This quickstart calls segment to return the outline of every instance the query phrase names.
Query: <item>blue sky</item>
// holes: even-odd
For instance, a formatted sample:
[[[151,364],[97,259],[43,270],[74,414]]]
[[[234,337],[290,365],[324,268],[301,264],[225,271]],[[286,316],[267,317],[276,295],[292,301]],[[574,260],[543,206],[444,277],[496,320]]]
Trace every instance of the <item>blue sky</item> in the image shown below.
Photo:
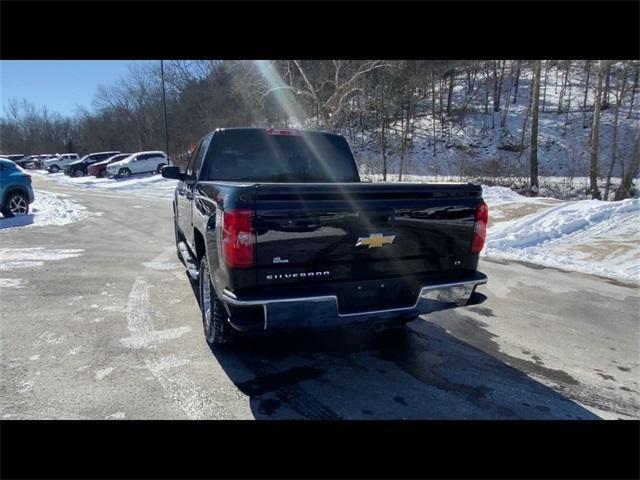
[[[25,99],[39,108],[46,105],[48,110],[67,116],[74,113],[77,105],[90,107],[95,93],[99,85],[109,85],[115,83],[127,70],[127,65],[132,61],[68,61],[57,60],[53,61],[0,61],[0,96],[2,103],[0,117],[4,115],[4,108],[10,98]]]

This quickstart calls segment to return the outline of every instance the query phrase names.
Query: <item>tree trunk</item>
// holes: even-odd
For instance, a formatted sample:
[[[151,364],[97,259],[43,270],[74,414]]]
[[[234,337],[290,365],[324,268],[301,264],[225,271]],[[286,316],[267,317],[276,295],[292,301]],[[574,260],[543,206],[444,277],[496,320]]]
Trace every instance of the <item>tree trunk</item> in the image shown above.
[[[402,134],[401,145],[400,159],[399,170],[399,181],[402,181],[402,177],[404,172],[404,164],[406,149],[408,141],[408,137],[411,126],[413,114],[412,111],[413,96],[413,92],[410,92],[407,108],[407,115],[406,122],[404,122],[404,126]]]
[[[599,132],[600,122],[600,116],[602,96],[603,78],[604,74],[602,62],[601,60],[598,65],[597,78],[597,83],[594,107],[594,115],[591,136],[591,148],[590,171],[590,188],[593,199],[601,199],[601,195],[597,185],[598,163]]]
[[[534,73],[533,95],[532,100],[532,115],[531,138],[530,165],[530,196],[537,196],[539,191],[538,178],[538,162],[537,153],[538,141],[539,100],[540,87],[541,65],[541,61],[536,61]]]
[[[454,87],[454,82],[455,72],[451,72],[451,74],[449,80],[449,85],[447,101],[447,115],[450,116],[451,114],[452,99]]]
[[[571,102],[572,86],[570,76],[570,72],[568,72],[568,103],[565,116],[565,119],[563,131],[563,136],[566,136],[567,126],[569,122],[569,117],[571,106]],[[569,60],[569,67],[570,69],[570,64],[571,62]]]
[[[436,103],[435,82],[435,76],[432,72],[432,81],[431,85],[432,95],[432,113],[433,135],[433,157],[436,158],[436,106],[435,108]]]
[[[604,197],[605,201],[609,199],[609,192],[611,183],[611,179],[616,160],[618,137],[618,124],[620,108],[624,98],[627,80],[627,70],[626,65],[622,77],[622,83],[619,91],[616,91],[616,103],[614,115],[611,159],[608,171],[606,184]]]
[[[489,106],[488,108],[489,100],[489,84],[490,80],[489,79],[489,75],[485,75],[485,94],[484,109],[484,113],[487,114],[489,113]]]
[[[548,77],[549,65],[548,61],[546,62],[545,63],[545,72],[544,79],[543,94],[542,111],[544,114],[545,110],[546,99],[547,81]]]
[[[632,113],[635,97],[635,95],[638,85],[640,70],[640,64],[639,62],[636,66],[635,71],[634,82],[631,93],[630,106],[627,118],[630,118]]]
[[[589,83],[591,67],[591,61],[587,60],[585,65],[586,75],[585,87],[584,91],[583,110],[583,128],[587,128],[586,118],[587,104],[588,93],[589,87]]]
[[[604,88],[603,97],[601,101],[601,110],[604,110],[610,107],[610,101],[609,103],[610,86],[611,62],[607,62],[607,66],[605,80],[605,84]]]
[[[513,75],[513,69],[511,69],[510,75],[509,90],[505,89],[505,99],[504,103],[505,105],[505,109],[501,117],[501,126],[503,129],[506,125],[507,118],[509,113],[510,104],[509,100],[511,89],[512,89],[514,80]]]
[[[497,63],[495,60],[492,64],[493,70],[493,111],[497,113],[500,109],[499,86],[497,71]]]
[[[533,85],[529,91],[529,95],[527,107],[524,117],[520,143],[521,147],[524,147],[524,142],[526,134],[528,121],[531,112],[533,93]],[[534,70],[534,77],[535,75],[535,68]]]
[[[515,90],[514,93],[513,102],[511,103],[516,104],[517,102],[518,90],[521,71],[521,63],[518,59],[517,64],[517,68],[515,82],[514,86]]]
[[[386,182],[387,180],[387,166],[386,143],[386,128],[383,121],[381,132],[381,147],[383,163],[383,181]]]
[[[631,160],[628,169],[624,174],[621,184],[616,191],[614,198],[615,201],[623,200],[631,196],[631,188],[633,179],[637,176],[640,164],[640,128],[636,132],[634,148]]]
[[[566,65],[567,68],[563,70],[563,77],[561,89],[558,102],[558,108],[557,113],[558,115],[562,113],[562,109],[564,100],[564,97],[567,85],[568,71],[569,65]]]

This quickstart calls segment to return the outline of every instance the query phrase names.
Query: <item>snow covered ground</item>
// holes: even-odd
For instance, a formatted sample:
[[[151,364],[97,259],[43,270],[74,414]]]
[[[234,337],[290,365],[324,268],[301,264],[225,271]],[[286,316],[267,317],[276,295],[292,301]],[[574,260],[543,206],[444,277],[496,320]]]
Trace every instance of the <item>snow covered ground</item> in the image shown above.
[[[88,176],[76,178],[67,176],[62,173],[50,174],[43,171],[34,171],[35,174],[55,181],[61,184],[107,191],[120,191],[154,197],[171,198],[174,192],[177,181],[163,178],[160,174],[151,174],[135,175],[127,179],[119,179],[99,178],[92,176]]]
[[[535,264],[602,276],[624,282],[640,284],[640,199],[635,198],[617,202],[607,202],[595,200],[563,201],[547,198],[534,198],[524,197],[504,187],[483,187],[484,198],[489,205],[490,218],[487,241],[483,256],[530,262]]]
[[[20,227],[27,227],[53,225],[63,225],[80,220],[89,215],[89,213],[85,207],[68,199],[68,195],[48,192],[39,189],[35,191],[35,201],[30,205],[30,214],[8,218],[0,217],[0,230],[9,229]],[[100,212],[93,212],[94,215]]]
[[[0,289],[5,288],[24,288],[28,282],[24,279],[12,277],[4,277],[5,272],[10,271],[9,275],[14,275],[18,274],[14,270],[29,268],[37,268],[41,267],[47,262],[67,259],[80,256],[84,251],[83,249],[63,249],[55,248],[51,249],[42,247],[35,247],[33,248],[0,248]]]

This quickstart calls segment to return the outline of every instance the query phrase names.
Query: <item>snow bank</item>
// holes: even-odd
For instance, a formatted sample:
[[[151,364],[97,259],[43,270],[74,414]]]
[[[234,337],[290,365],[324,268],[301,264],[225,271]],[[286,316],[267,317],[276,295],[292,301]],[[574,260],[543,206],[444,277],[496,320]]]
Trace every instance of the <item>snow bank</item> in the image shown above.
[[[599,275],[627,282],[640,283],[640,199],[630,199],[620,202],[607,202],[595,200],[565,202],[521,218],[490,225],[486,246],[482,255],[530,262],[540,265]],[[522,197],[528,201],[535,200]]]
[[[135,175],[126,179],[118,179],[100,178],[89,176],[76,178],[67,176],[62,173],[41,175],[46,178],[62,184],[95,189],[113,191],[120,191],[145,195],[155,197],[168,198],[172,198],[178,180],[167,179],[158,174],[151,174]]]
[[[483,198],[489,206],[515,202],[528,202],[536,199],[535,198],[527,197],[521,195],[507,187],[494,186],[490,187],[482,185]]]
[[[88,211],[84,206],[64,198],[67,195],[57,194],[40,190],[35,190],[35,201],[30,205],[30,213],[26,215],[17,216],[9,218],[0,217],[0,230],[21,227],[41,226],[52,225],[63,225],[80,220],[89,215]]]

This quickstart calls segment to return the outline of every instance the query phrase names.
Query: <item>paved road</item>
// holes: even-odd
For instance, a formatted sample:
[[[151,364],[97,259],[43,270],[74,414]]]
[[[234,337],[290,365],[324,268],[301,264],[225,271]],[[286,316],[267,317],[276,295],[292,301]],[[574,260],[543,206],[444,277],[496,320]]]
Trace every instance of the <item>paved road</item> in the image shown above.
[[[257,419],[583,419],[640,417],[638,374],[640,358],[639,290],[595,277],[514,263],[480,262],[491,282],[480,290],[489,298],[483,305],[435,314],[412,322],[406,329],[382,336],[361,329],[308,334],[290,334],[246,341],[233,348],[209,349],[203,338],[196,295],[175,255],[170,201],[62,186],[36,177],[35,188],[65,194],[91,211],[102,213],[65,226],[43,226],[0,231],[0,255],[4,255],[4,287],[0,288],[1,341],[0,414],[3,418]],[[6,270],[8,255],[16,262],[11,270]]]

